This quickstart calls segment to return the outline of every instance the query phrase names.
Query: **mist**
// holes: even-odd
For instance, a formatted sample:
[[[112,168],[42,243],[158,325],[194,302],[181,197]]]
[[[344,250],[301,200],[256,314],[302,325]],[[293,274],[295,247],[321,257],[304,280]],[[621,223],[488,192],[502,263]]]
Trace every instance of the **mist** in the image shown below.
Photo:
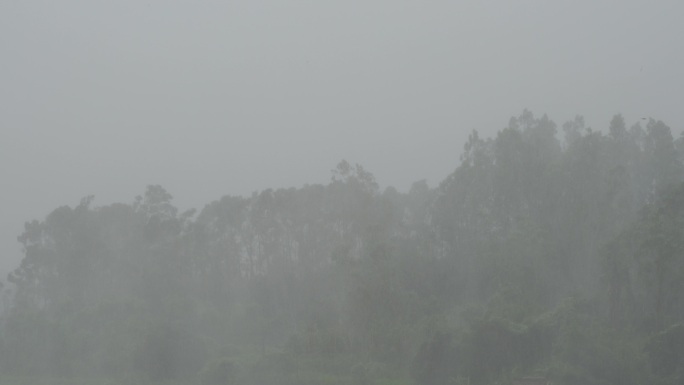
[[[112,4],[67,0],[0,3],[0,125],[0,177],[3,183],[0,246],[3,295],[0,379],[42,381],[93,379],[118,383],[428,383],[511,383],[532,377],[560,383],[677,383],[681,378],[683,353],[663,343],[681,338],[680,203],[683,149],[681,21],[683,6],[676,2],[576,2],[564,5],[537,1],[431,4],[392,2],[321,4],[312,2],[202,3],[120,1]],[[582,351],[599,363],[596,369],[573,355]],[[572,345],[576,331],[587,341]]]

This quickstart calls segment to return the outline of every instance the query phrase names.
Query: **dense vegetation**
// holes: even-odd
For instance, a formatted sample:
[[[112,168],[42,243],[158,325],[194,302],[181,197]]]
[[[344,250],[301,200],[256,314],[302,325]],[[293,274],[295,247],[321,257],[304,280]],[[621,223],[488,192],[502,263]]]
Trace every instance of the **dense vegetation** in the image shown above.
[[[474,131],[463,149],[460,165],[435,189],[420,180],[405,194],[390,187],[381,192],[371,172],[341,161],[328,184],[262,191],[249,197],[225,196],[198,211],[179,212],[162,186],[151,186],[132,202],[93,207],[93,197],[84,198],[76,207],[58,207],[43,220],[30,222],[18,239],[26,250],[21,265],[7,278],[0,344],[0,368],[6,379],[34,378],[93,379],[92,383],[257,384],[505,384],[520,376],[544,376],[559,384],[682,384],[684,373],[684,140],[675,140],[665,123],[651,119],[627,128],[621,115],[615,116],[605,134],[585,127],[581,117],[563,125],[561,136],[552,120],[525,112],[492,138],[483,139]]]

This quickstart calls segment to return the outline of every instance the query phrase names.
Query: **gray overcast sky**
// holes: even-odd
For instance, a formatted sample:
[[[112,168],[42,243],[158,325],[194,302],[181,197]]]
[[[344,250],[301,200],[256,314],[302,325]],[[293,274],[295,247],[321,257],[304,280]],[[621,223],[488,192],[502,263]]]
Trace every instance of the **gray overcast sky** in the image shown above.
[[[526,107],[539,116],[546,113],[560,125],[580,113],[589,125],[604,131],[612,115],[621,111],[630,125],[644,115],[663,120],[678,134],[683,126],[684,2],[680,1],[333,1],[279,1],[1,0],[0,7],[0,175],[1,182],[0,267],[14,266],[21,256],[17,238],[26,220],[41,219],[58,205],[75,205],[84,195],[95,194],[97,206],[117,201],[130,202],[151,183],[164,185],[181,208],[198,207],[225,194],[245,194],[269,187],[288,187],[329,181],[330,171],[343,157],[374,172],[380,184],[406,190],[413,181],[426,178],[433,187],[455,168],[468,133],[474,129],[489,137]]]

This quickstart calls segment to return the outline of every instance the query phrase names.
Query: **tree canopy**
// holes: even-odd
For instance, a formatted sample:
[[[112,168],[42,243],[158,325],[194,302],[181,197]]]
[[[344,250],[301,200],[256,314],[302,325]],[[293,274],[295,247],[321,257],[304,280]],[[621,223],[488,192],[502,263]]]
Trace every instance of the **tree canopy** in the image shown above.
[[[586,127],[582,116],[562,125],[563,140],[553,120],[524,111],[491,139],[472,133],[453,172],[434,188],[419,180],[405,193],[389,187],[382,192],[371,171],[343,160],[332,170],[329,184],[265,190],[248,197],[225,196],[196,211],[180,212],[163,186],[151,185],[131,202],[96,207],[92,195],[75,206],[58,207],[43,219],[28,222],[18,239],[25,253],[20,265],[8,276],[1,327],[0,373],[20,375],[81,376],[211,383],[357,383],[476,384],[507,383],[532,374],[559,383],[679,384],[684,378],[684,346],[681,342],[684,314],[684,139],[675,139],[666,123],[650,119],[644,128],[638,123],[627,129],[623,116],[615,115],[605,133]]]

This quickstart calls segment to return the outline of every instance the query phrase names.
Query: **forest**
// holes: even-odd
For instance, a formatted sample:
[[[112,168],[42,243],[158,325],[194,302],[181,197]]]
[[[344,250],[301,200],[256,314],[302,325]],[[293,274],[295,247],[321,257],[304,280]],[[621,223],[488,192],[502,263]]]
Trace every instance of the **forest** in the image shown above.
[[[464,146],[455,146],[461,161],[436,187],[419,180],[405,193],[392,187],[381,189],[371,170],[343,160],[332,169],[329,183],[259,191],[249,196],[224,196],[197,210],[179,211],[165,187],[152,184],[130,202],[96,206],[92,195],[56,209],[40,220],[29,221],[17,239],[24,253],[20,265],[10,273],[0,292],[0,380],[3,384],[164,385],[272,384],[451,385],[524,384],[531,376],[558,385],[676,385],[684,383],[684,137],[675,138],[666,123],[648,117],[631,124],[618,114],[601,131],[587,127],[580,116],[561,125],[525,110],[492,138],[483,138],[474,130]]]

